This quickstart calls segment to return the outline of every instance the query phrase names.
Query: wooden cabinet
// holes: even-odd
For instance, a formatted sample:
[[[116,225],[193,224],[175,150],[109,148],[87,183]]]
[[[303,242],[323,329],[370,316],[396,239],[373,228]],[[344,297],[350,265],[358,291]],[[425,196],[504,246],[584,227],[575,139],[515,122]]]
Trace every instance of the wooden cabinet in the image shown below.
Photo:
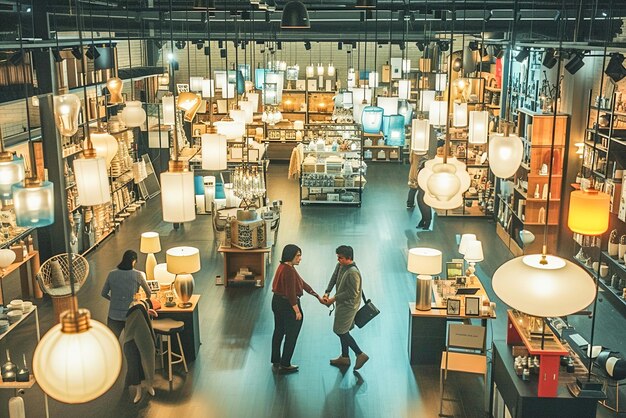
[[[263,287],[265,282],[266,268],[266,257],[272,248],[262,248],[246,250],[233,247],[228,247],[220,246],[217,251],[222,253],[224,257],[224,278],[226,287],[234,285],[243,285],[248,284],[259,287]],[[237,273],[243,267],[247,267],[250,272],[255,275],[253,279],[240,279],[236,278]]]

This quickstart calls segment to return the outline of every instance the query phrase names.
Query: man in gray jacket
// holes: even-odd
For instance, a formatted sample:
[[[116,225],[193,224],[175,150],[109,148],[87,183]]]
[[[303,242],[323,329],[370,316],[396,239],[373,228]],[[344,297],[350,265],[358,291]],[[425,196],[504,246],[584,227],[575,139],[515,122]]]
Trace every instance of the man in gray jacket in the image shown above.
[[[323,298],[327,305],[336,304],[335,317],[333,330],[340,338],[342,352],[338,358],[330,360],[330,364],[337,367],[346,367],[350,365],[349,348],[356,354],[356,360],[354,370],[359,370],[369,359],[368,354],[363,353],[349,332],[354,326],[354,318],[360,306],[362,285],[360,272],[353,260],[353,247],[342,245],[336,249],[338,263],[329,282]],[[334,297],[329,297],[330,292],[336,285],[336,291]]]

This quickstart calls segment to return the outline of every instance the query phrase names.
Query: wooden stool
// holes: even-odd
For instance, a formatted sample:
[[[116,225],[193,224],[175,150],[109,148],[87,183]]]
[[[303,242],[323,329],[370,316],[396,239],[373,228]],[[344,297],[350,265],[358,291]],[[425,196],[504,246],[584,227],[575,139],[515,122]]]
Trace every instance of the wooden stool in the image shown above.
[[[167,353],[168,359],[168,380],[172,382],[172,365],[182,362],[186,373],[188,370],[185,357],[180,337],[180,332],[184,331],[184,322],[175,320],[168,318],[153,320],[152,323],[153,328],[156,335],[159,340],[159,351],[158,353],[161,358],[161,365],[164,370],[163,356]],[[175,334],[178,341],[179,353],[172,352],[172,338]],[[167,350],[163,351],[163,339],[167,340]],[[177,359],[172,361],[172,355]]]

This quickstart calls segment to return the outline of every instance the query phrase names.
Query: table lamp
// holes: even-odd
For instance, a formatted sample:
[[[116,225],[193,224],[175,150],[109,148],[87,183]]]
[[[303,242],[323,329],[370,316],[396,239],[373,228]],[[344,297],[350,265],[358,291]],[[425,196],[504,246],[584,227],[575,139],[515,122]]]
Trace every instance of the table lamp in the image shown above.
[[[147,254],[145,269],[146,271],[147,280],[154,280],[154,269],[157,264],[156,259],[154,253],[157,253],[161,251],[160,239],[157,232],[145,232],[141,234],[140,251],[142,253]]]
[[[466,250],[470,241],[476,241],[476,235],[474,234],[468,233],[466,234],[462,234],[460,241],[458,250],[460,254],[466,255],[465,254]]]
[[[182,246],[172,248],[166,251],[167,272],[177,275],[174,281],[174,286],[177,294],[181,302],[178,307],[185,308],[193,306],[189,301],[193,293],[194,284],[194,280],[191,273],[195,273],[201,269],[199,250],[193,247]]]
[[[426,311],[431,309],[432,299],[432,275],[440,274],[442,270],[442,252],[438,250],[422,247],[409,249],[407,270],[417,275],[416,309]]]
[[[476,240],[474,241],[470,241],[465,249],[464,259],[469,263],[469,266],[466,273],[469,279],[469,284],[474,284],[475,277],[475,263],[480,262],[484,260],[482,245],[481,241]]]

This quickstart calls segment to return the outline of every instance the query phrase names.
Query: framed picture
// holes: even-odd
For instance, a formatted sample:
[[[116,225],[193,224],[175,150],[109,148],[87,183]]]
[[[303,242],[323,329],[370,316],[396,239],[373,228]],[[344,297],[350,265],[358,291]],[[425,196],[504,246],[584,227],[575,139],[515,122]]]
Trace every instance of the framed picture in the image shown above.
[[[177,93],[188,92],[189,92],[189,84],[176,84],[177,92]]]
[[[242,160],[243,158],[243,148],[241,147],[232,147],[231,150],[231,159],[234,160]]]
[[[158,281],[156,280],[149,280],[148,282],[147,280],[148,288],[149,286],[151,292],[155,293],[160,291],[160,285]]]
[[[296,80],[296,90],[303,91],[307,90],[306,89],[306,80]]]
[[[454,279],[460,276],[463,276],[463,263],[461,262],[446,262],[446,278],[449,279]]]
[[[466,296],[465,299],[465,315],[470,316],[479,316],[480,312],[480,305],[481,299],[480,297]]]
[[[254,162],[258,161],[259,159],[259,149],[255,148],[248,148],[248,160]]]
[[[318,84],[316,79],[311,79],[307,80],[307,87],[308,91],[317,91],[318,87]]]
[[[452,298],[448,298],[447,303],[447,314],[450,315],[460,315],[461,311],[461,300],[459,299]]]

